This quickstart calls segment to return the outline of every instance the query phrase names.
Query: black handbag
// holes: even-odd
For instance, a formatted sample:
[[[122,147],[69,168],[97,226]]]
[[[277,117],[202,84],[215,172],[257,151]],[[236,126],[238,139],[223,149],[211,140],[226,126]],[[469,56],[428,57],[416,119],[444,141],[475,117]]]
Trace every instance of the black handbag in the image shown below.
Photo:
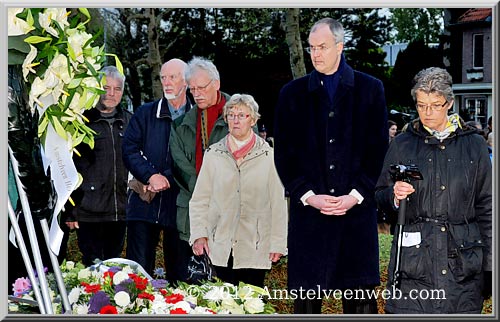
[[[216,276],[216,272],[208,254],[204,251],[203,255],[194,255],[190,258],[188,266],[188,275],[187,282],[191,284],[201,284],[205,281],[214,281]]]

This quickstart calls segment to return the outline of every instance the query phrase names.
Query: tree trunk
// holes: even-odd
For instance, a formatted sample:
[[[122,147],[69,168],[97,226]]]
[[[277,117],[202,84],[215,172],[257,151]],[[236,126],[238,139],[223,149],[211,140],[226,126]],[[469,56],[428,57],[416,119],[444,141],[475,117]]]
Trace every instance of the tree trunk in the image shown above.
[[[150,64],[151,68],[151,72],[153,95],[154,98],[158,98],[162,97],[162,88],[160,80],[160,71],[162,63],[162,59],[160,55],[159,44],[159,37],[157,21],[155,8],[146,8],[145,14],[148,19],[148,44],[149,48],[148,55],[148,60]]]
[[[306,71],[304,62],[303,49],[300,36],[299,19],[300,8],[290,8],[286,10],[285,16],[285,20],[283,28],[286,34],[286,41],[288,45],[289,49],[290,64],[293,77],[295,79],[306,75]]]

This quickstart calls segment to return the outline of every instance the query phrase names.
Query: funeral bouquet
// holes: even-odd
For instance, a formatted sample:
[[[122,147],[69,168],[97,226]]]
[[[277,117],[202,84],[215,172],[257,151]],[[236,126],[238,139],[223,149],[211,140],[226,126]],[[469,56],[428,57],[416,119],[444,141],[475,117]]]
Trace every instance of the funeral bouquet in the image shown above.
[[[173,286],[163,279],[153,279],[135,262],[118,259],[111,259],[89,267],[69,261],[65,262],[61,265],[61,271],[68,293],[69,302],[71,306],[72,314],[271,314],[276,312],[270,303],[265,303],[264,298],[266,291],[258,287],[242,283],[237,286],[220,281],[208,282],[198,285],[191,285],[180,282],[177,286]],[[22,277],[17,279],[13,286],[13,294],[9,306],[11,312],[27,312],[34,301],[31,281],[27,278]],[[48,279],[56,313],[62,313],[61,303],[53,278],[49,275]],[[15,301],[16,297],[25,301]]]

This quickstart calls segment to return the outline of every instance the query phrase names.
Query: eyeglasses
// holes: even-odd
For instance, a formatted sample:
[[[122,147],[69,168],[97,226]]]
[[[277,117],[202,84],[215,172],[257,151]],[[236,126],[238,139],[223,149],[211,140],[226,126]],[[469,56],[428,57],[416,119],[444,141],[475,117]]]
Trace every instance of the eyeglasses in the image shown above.
[[[242,121],[246,119],[250,116],[250,114],[246,114],[242,113],[236,114],[230,113],[226,115],[227,120],[229,120],[234,121],[236,117],[240,121]]]
[[[212,83],[213,79],[209,81],[209,83],[204,86],[194,87],[189,86],[189,91],[190,89],[191,93],[193,93],[197,91],[201,92],[205,91],[208,86]]]
[[[318,52],[322,53],[331,48],[324,45],[320,45],[322,46],[310,46],[305,48],[306,52],[310,54],[313,52],[320,51]]]
[[[429,106],[433,111],[439,111],[443,109],[448,103],[448,101],[445,101],[442,105],[438,104],[430,104],[432,105],[425,104],[421,104],[417,103],[416,106],[417,110],[420,111],[426,111]]]

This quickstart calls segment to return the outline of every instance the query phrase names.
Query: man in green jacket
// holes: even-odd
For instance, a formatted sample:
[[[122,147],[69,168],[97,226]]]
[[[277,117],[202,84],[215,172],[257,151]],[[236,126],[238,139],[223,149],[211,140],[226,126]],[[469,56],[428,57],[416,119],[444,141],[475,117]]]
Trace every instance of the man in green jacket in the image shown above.
[[[230,96],[220,91],[220,77],[217,68],[210,60],[199,57],[193,57],[186,68],[185,77],[190,91],[196,104],[184,115],[182,120],[171,133],[170,148],[174,163],[174,177],[180,188],[177,200],[177,227],[183,248],[188,250],[181,253],[193,254],[189,245],[189,204],[201,166],[204,152],[210,145],[219,141],[228,133],[228,126],[223,117],[223,107]],[[187,269],[189,255],[183,262]]]

